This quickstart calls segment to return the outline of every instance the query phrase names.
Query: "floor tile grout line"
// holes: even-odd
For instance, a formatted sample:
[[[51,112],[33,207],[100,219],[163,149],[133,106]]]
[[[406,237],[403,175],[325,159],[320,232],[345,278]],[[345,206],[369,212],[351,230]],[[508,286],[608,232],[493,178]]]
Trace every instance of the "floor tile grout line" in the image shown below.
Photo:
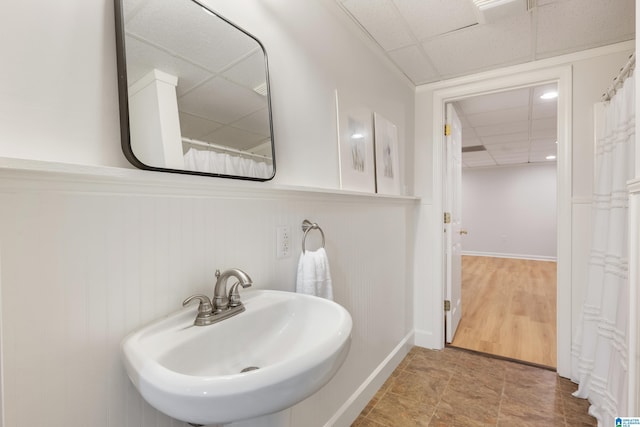
[[[425,403],[420,395],[408,395],[402,392],[403,385],[406,378],[401,379],[400,374],[404,376],[423,370],[422,365],[428,370],[435,369],[448,373],[440,379],[446,379],[437,389],[433,389],[437,394],[425,391],[425,395],[437,397],[430,402],[434,402],[430,412],[423,411],[418,419],[419,423],[432,426],[439,421],[434,417],[445,407],[444,400],[445,395],[451,391],[452,381],[457,376],[463,376],[470,370],[484,369],[490,366],[485,363],[478,364],[473,362],[480,360],[496,360],[496,358],[455,348],[450,348],[439,354],[433,350],[412,350],[390,376],[385,388],[381,390],[377,400],[371,407],[367,414],[361,414],[362,420],[366,420],[370,425],[383,426],[390,426],[387,416],[391,414],[385,404],[380,406],[385,399],[395,399],[399,397],[403,397]],[[507,390],[511,385],[516,386],[528,380],[524,377],[516,382],[509,380],[509,373],[547,371],[541,376],[534,375],[532,379],[535,387],[538,377],[546,381],[550,378],[550,372],[537,366],[526,366],[507,360],[505,364],[490,365],[497,367],[501,373],[501,385],[497,409],[496,427],[500,425],[501,419],[509,423],[518,418],[517,414],[504,415],[507,402]],[[558,417],[559,427],[573,425],[569,423],[569,418],[566,405],[571,404],[573,417],[570,419],[579,423],[583,422],[582,408],[579,413],[571,395],[571,387],[565,384],[566,380],[554,373],[555,382],[554,393],[560,400],[552,410]],[[515,396],[515,403],[523,403],[521,397]],[[529,408],[534,410],[538,403],[534,402]],[[449,411],[445,410],[445,419],[449,418]],[[374,408],[382,412],[373,415]],[[584,425],[594,425],[587,421]],[[400,388],[392,390],[397,384]],[[451,403],[457,405],[455,398]]]

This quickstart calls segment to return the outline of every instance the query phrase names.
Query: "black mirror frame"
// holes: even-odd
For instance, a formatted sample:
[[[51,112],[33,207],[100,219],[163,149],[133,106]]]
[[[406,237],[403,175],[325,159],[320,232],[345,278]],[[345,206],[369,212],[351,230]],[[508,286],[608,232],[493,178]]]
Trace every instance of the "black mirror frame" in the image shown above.
[[[152,171],[184,174],[254,181],[269,181],[275,177],[276,169],[275,146],[273,127],[270,84],[267,53],[262,43],[254,36],[236,25],[196,0],[183,0],[191,1],[256,41],[263,51],[265,64],[265,82],[267,89],[267,104],[272,155],[272,175],[267,178],[260,178],[243,176],[220,174],[150,166],[143,163],[135,156],[131,147],[128,96],[128,87],[126,65],[125,32],[122,0],[114,0],[115,30],[116,46],[117,73],[119,100],[119,110],[121,142],[122,151],[129,162],[139,169]]]

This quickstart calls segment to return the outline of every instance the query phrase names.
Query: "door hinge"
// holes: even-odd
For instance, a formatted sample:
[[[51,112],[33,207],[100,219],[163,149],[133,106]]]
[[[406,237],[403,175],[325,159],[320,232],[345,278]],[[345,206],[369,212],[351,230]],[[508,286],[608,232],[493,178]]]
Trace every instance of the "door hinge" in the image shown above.
[[[451,133],[451,128],[450,124],[445,124],[444,129],[444,134],[445,136],[449,136]]]
[[[445,300],[444,303],[444,311],[449,312],[447,311],[451,311],[451,305],[450,300]]]
[[[451,223],[451,214],[448,212],[444,212],[444,224],[448,224]]]

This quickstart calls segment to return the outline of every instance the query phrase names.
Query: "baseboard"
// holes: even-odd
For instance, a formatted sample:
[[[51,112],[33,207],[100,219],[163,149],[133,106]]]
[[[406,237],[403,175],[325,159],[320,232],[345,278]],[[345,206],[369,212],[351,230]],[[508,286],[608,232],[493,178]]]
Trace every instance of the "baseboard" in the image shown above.
[[[390,353],[352,395],[347,400],[326,423],[325,427],[345,426],[350,426],[384,383],[404,358],[414,343],[414,333],[412,330]]]
[[[478,256],[500,258],[518,259],[540,261],[550,261],[555,262],[557,261],[557,257],[538,255],[509,254],[502,253],[488,252],[467,251],[463,251],[460,253],[464,256]]]
[[[427,331],[417,330],[414,331],[415,336],[414,341],[414,345],[424,348],[431,349],[439,349],[443,348],[443,342],[435,342],[437,341],[433,333]]]

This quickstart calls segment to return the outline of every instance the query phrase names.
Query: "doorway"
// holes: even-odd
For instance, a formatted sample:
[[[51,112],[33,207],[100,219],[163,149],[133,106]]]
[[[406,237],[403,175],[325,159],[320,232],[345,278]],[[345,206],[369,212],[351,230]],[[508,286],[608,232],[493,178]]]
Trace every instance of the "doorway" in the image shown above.
[[[557,312],[557,371],[562,376],[570,375],[571,357],[571,245],[572,238],[571,227],[571,94],[572,81],[570,65],[515,72],[506,70],[485,75],[471,81],[461,81],[455,85],[450,84],[440,89],[434,89],[432,93],[433,137],[434,180],[433,185],[433,213],[442,218],[445,212],[443,199],[445,194],[444,175],[438,173],[444,170],[443,159],[445,140],[442,130],[445,124],[445,104],[466,98],[509,90],[551,83],[557,83],[559,95],[558,99],[557,192],[557,305],[566,308]],[[441,224],[435,222],[433,226],[432,243],[434,257],[433,264],[440,267],[435,270],[433,276],[437,283],[445,283],[446,274],[445,253],[445,239]],[[442,326],[437,336],[444,347],[444,307],[442,303],[447,290],[443,289],[436,289],[434,304],[439,305],[442,315],[433,320]]]
[[[551,83],[460,99],[447,105],[447,116],[452,117],[452,108],[461,125],[461,181],[457,180],[460,189],[452,189],[454,194],[461,193],[461,227],[449,230],[459,238],[461,249],[453,248],[452,252],[461,252],[461,273],[451,268],[453,278],[460,275],[463,313],[454,338],[447,332],[447,341],[450,345],[553,368],[556,364],[556,208],[557,84]],[[446,150],[456,146],[449,140]]]

